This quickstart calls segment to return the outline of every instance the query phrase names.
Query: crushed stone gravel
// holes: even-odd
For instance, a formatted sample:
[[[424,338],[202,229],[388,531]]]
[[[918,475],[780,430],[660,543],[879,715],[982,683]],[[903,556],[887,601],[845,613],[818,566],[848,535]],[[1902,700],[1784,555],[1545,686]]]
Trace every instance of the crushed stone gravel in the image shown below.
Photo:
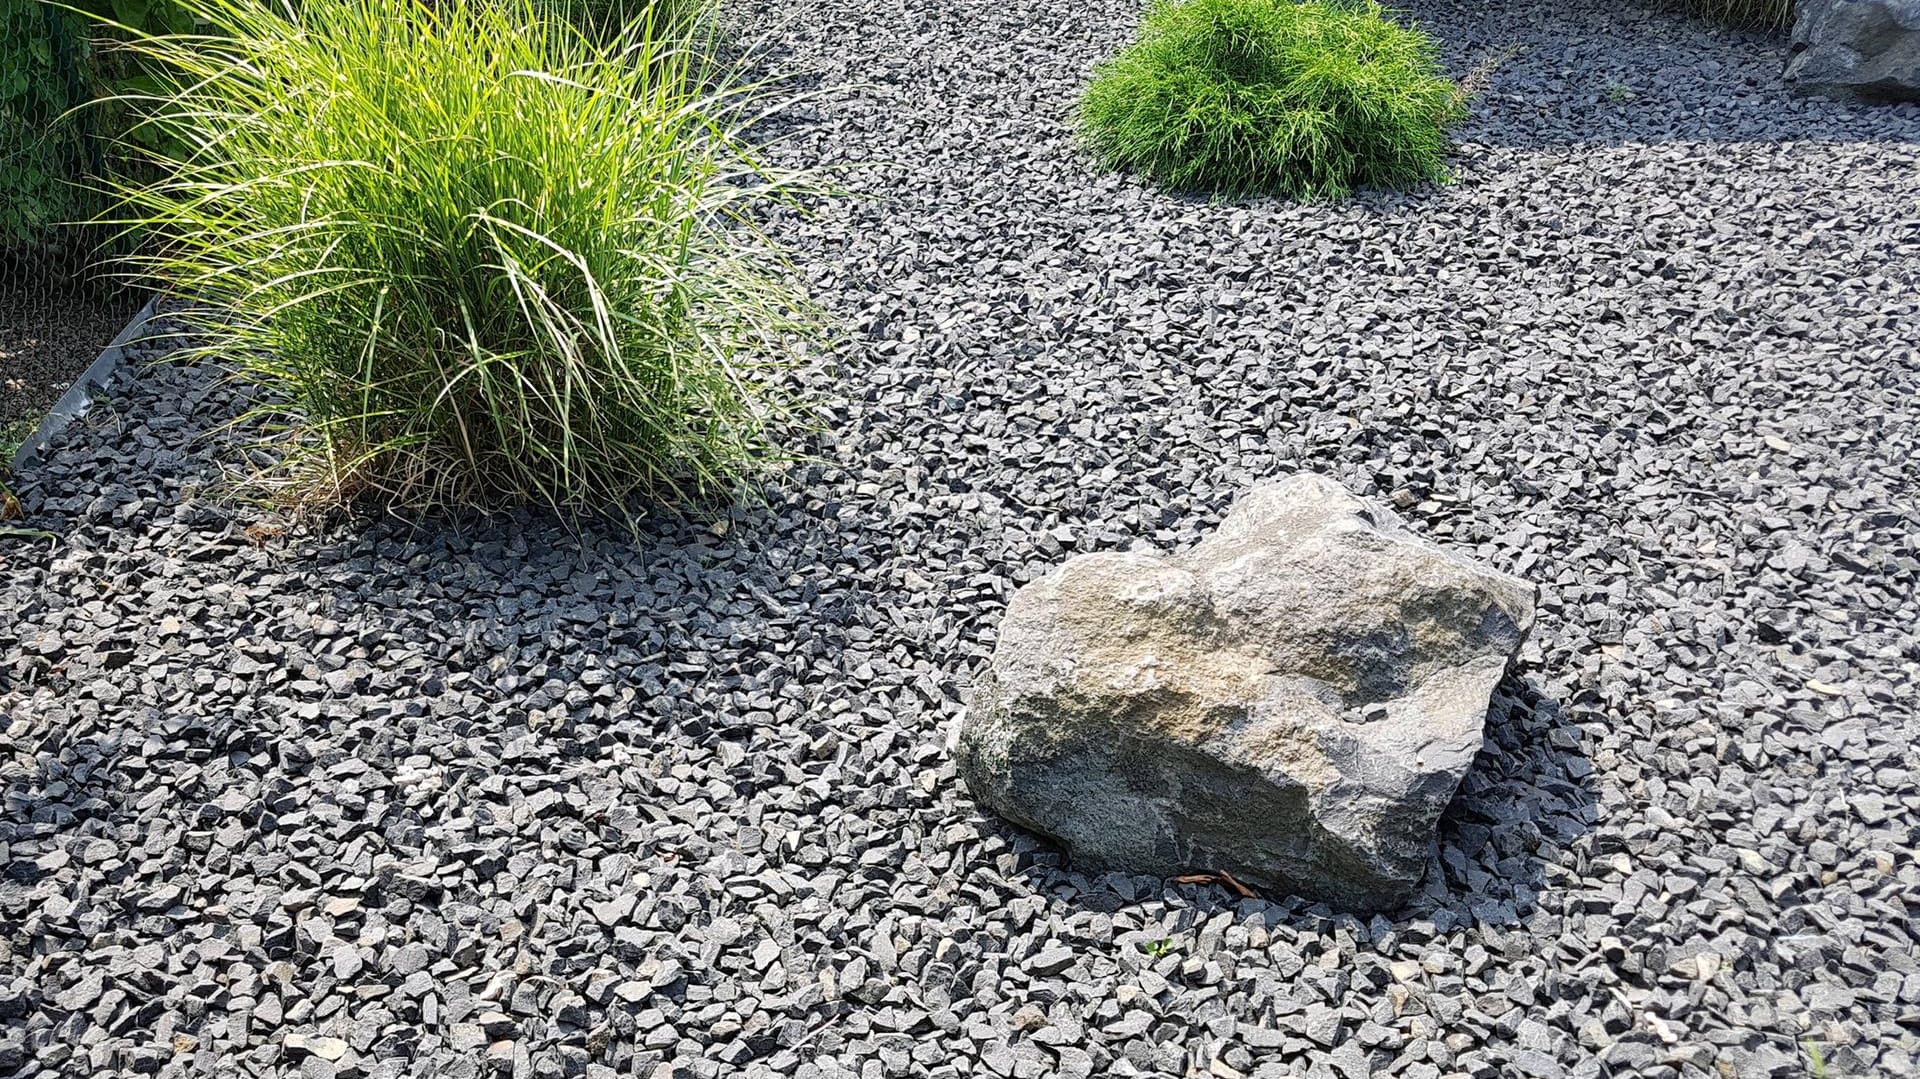
[[[1458,74],[1484,67],[1452,187],[1323,206],[1206,203],[1093,172],[1073,150],[1066,111],[1094,61],[1125,42],[1138,14],[1130,2],[767,0],[742,6],[776,70],[805,72],[822,93],[786,122],[782,161],[838,164],[856,196],[775,224],[848,340],[806,376],[830,403],[816,457],[726,522],[656,521],[639,540],[527,518],[423,525],[381,518],[267,536],[243,510],[209,501],[242,393],[207,369],[143,366],[17,483],[30,522],[53,540],[0,539],[0,1075],[676,1076],[1779,1077],[1807,1075],[1814,1044],[1834,1077],[1920,1075],[1920,786],[1915,777],[1920,396],[1920,110],[1794,99],[1776,82],[1784,48],[1645,5],[1414,4]],[[1492,710],[1486,751],[1449,814],[1425,887],[1407,911],[1367,918],[1145,877],[1079,874],[1047,846],[977,813],[940,748],[1011,590],[1073,551],[1191,543],[1250,481],[1306,467],[1393,502],[1425,532],[1542,584],[1541,624]]]

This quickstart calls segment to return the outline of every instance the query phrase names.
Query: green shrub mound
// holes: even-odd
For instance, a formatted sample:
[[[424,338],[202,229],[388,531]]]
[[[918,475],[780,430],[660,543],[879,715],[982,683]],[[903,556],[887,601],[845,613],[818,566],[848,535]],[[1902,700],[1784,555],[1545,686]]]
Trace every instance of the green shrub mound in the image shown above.
[[[197,352],[231,363],[270,391],[266,429],[276,431],[263,480],[291,501],[334,502],[364,495],[406,508],[544,506],[571,513],[630,512],[642,498],[672,501],[727,493],[775,454],[772,431],[790,409],[773,371],[810,330],[807,312],[786,287],[785,263],[751,224],[766,200],[792,193],[802,178],[761,167],[737,135],[758,95],[721,77],[687,41],[642,18],[606,38],[554,15],[545,0],[303,0],[282,10],[263,0],[186,0],[208,31],[202,37],[149,37],[138,45],[171,72],[149,120],[164,133],[160,180],[120,192],[133,208],[125,222],[159,237],[133,269],[206,306]]]
[[[1458,89],[1443,75],[1430,37],[1390,20],[1377,4],[1275,0],[1158,0],[1145,16],[1138,42],[1098,68],[1080,108],[1080,129],[1089,148],[1106,166],[1136,172],[1174,188],[1207,190],[1229,195],[1264,192],[1302,199],[1344,197],[1356,186],[1397,187],[1447,179],[1445,128],[1461,114]]]

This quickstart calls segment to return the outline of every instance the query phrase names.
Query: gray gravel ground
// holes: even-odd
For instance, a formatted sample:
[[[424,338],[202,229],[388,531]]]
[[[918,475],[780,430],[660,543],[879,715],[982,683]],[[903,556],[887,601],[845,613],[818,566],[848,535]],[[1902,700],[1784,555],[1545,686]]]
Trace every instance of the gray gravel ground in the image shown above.
[[[792,161],[870,162],[846,174],[866,195],[783,229],[850,338],[816,388],[837,397],[820,463],[786,476],[770,505],[715,526],[663,523],[638,543],[528,520],[418,528],[386,519],[253,543],[247,517],[201,503],[232,396],[199,372],[151,367],[21,483],[32,521],[56,541],[0,540],[0,865],[0,1074],[854,1076],[1802,1076],[1817,1044],[1830,1077],[1920,1075],[1916,724],[1920,399],[1920,111],[1791,100],[1775,84],[1783,49],[1635,5],[1420,4],[1461,74],[1510,47],[1465,126],[1456,187],[1327,207],[1204,204],[1087,171],[1061,119],[1092,61],[1128,38],[1130,2],[780,0],[748,19],[774,26],[775,66],[816,71],[827,95],[793,125]],[[1399,503],[1429,532],[1543,584],[1542,625],[1495,706],[1486,753],[1448,818],[1426,889],[1409,911],[1367,920],[1148,878],[1079,875],[1041,844],[978,815],[938,747],[1010,589],[1073,550],[1190,542],[1253,478],[1309,466]]]

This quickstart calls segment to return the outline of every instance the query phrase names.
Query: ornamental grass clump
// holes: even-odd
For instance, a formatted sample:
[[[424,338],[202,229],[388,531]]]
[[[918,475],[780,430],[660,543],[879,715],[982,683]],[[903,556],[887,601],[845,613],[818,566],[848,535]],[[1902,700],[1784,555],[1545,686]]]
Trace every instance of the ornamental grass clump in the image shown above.
[[[649,32],[663,38],[688,38],[710,30],[711,5],[705,0],[543,0],[548,11],[571,22],[591,35],[604,39],[623,32],[637,22],[651,20],[653,25]]]
[[[291,502],[333,502],[364,495],[405,508],[543,506],[570,514],[635,511],[645,503],[726,494],[774,454],[772,430],[792,409],[773,377],[811,327],[780,260],[751,222],[764,202],[799,192],[804,179],[762,166],[738,135],[759,94],[723,79],[682,34],[643,17],[606,37],[554,16],[544,0],[303,0],[278,9],[265,0],[188,0],[206,33],[142,38],[137,45],[167,73],[167,89],[146,106],[162,152],[158,181],[120,191],[149,252],[134,267],[205,311],[195,353],[215,357],[264,387],[272,464],[257,478]]]
[[[1782,33],[1792,28],[1797,12],[1796,0],[1690,0],[1691,9],[1701,17],[1737,28]]]
[[[1424,32],[1395,23],[1377,3],[1273,0],[1158,0],[1146,13],[1138,42],[1098,68],[1080,108],[1080,126],[1085,142],[1105,166],[1139,173],[1168,186],[1234,195],[1268,193],[1300,199],[1343,197],[1359,186],[1400,187],[1447,180],[1445,128],[1462,114],[1459,91],[1440,69],[1434,44]]]

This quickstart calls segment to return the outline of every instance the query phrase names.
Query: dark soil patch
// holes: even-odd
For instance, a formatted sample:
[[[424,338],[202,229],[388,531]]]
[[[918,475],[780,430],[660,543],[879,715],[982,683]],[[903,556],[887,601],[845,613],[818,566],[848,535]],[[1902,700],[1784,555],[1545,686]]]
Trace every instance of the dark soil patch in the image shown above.
[[[14,447],[35,429],[42,417],[113,338],[138,308],[139,299],[134,293],[94,287],[50,275],[38,279],[0,282],[0,464],[10,457]]]

